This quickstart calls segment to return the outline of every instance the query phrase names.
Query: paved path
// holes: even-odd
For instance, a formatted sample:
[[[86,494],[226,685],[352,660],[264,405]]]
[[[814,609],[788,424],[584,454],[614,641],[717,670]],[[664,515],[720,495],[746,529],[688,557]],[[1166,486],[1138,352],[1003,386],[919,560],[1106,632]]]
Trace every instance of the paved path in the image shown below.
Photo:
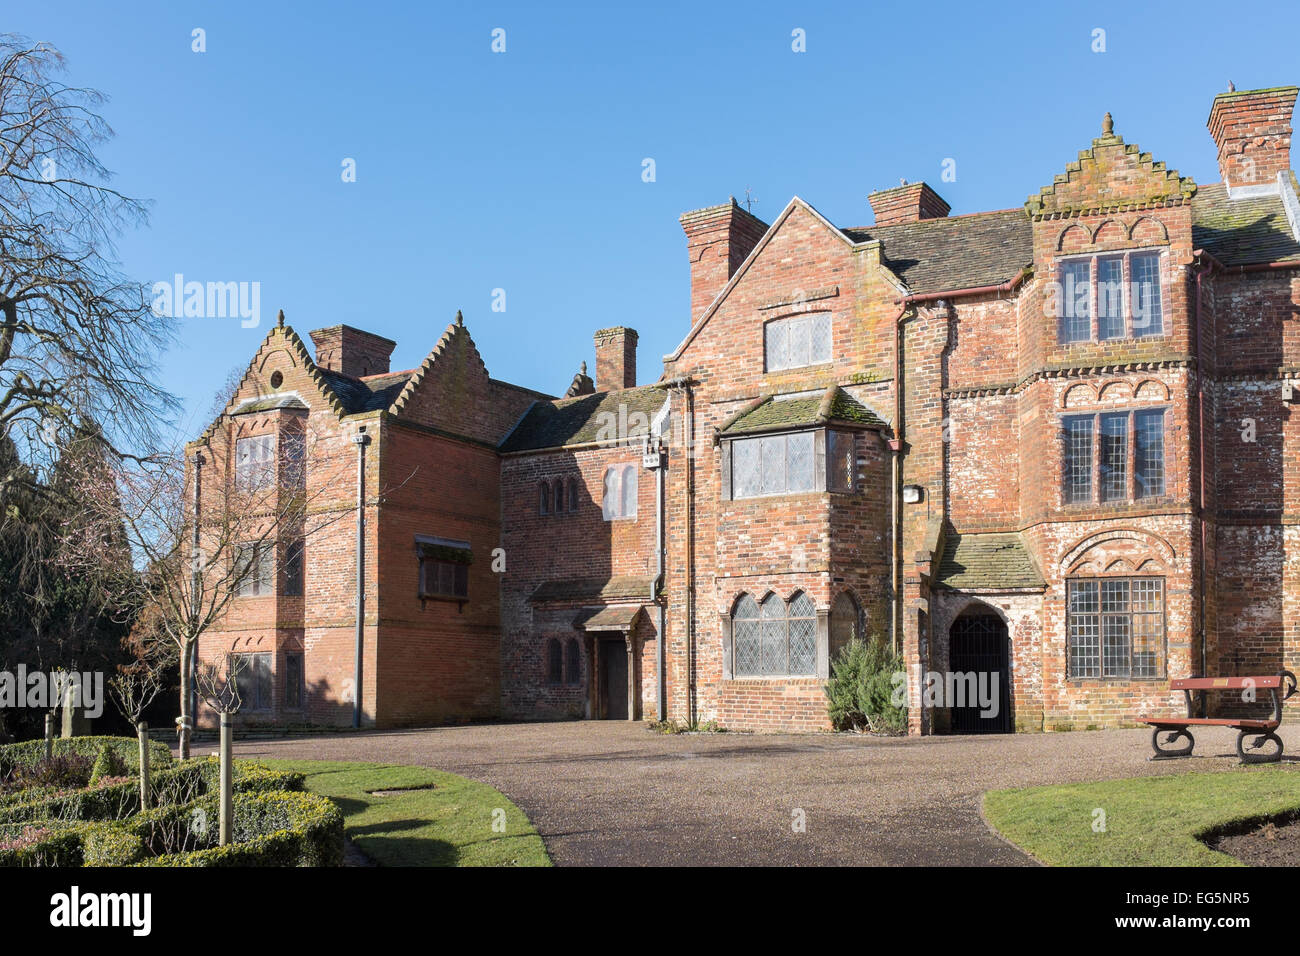
[[[1149,763],[1149,732],[1138,730],[976,737],[877,738],[839,735],[657,735],[639,725],[616,721],[493,725],[238,741],[236,756],[395,762],[428,766],[489,783],[510,797],[536,824],[556,865],[748,864],[753,865],[1025,865],[1034,862],[990,832],[979,814],[980,794],[994,788],[1203,770],[1228,770],[1238,765],[1232,748],[1236,733],[1216,727],[1197,734],[1197,758]],[[1300,731],[1283,726],[1288,755],[1300,753]],[[802,809],[807,831],[796,834],[791,822]]]

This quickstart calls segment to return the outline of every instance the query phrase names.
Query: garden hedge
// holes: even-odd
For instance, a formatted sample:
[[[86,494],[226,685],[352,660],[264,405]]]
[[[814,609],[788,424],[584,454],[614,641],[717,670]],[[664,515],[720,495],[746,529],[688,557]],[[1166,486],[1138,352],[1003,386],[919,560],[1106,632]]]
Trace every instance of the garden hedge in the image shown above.
[[[218,811],[216,794],[209,794],[188,804],[165,806],[116,822],[0,823],[0,841],[17,835],[26,827],[36,826],[49,829],[38,841],[15,849],[0,849],[0,866],[122,866],[126,865],[239,867],[244,866],[339,866],[343,859],[343,815],[329,799],[305,792],[265,791],[235,794],[232,845],[218,847]]]
[[[0,823],[58,820],[65,821],[99,821],[124,819],[140,811],[138,778],[120,783],[71,791],[56,791],[46,788],[22,791],[0,802]],[[201,795],[216,791],[219,781],[219,763],[215,758],[184,761],[150,775],[151,807],[189,803]],[[306,778],[301,773],[270,770],[258,764],[235,761],[232,785],[236,793],[279,791],[303,791]]]
[[[53,739],[52,751],[55,756],[72,753],[79,754],[94,760],[106,744],[119,754],[131,773],[139,773],[139,743],[136,737],[94,736]],[[18,766],[33,766],[45,757],[45,741],[39,739],[0,746],[0,779],[6,777]],[[150,740],[150,769],[159,769],[174,762],[171,751],[166,742]]]

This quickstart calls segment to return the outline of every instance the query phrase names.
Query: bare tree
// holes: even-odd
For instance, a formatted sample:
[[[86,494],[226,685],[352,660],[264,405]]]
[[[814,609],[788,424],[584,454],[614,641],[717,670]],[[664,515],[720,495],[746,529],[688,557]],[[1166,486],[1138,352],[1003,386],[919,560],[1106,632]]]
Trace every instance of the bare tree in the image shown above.
[[[141,810],[149,810],[151,793],[148,727],[142,715],[166,686],[168,674],[175,665],[176,656],[174,647],[157,624],[154,614],[146,611],[138,617],[132,630],[122,643],[132,656],[132,662],[118,667],[118,672],[109,682],[110,695],[119,711],[137,730],[139,750],[138,761]]]
[[[115,241],[125,228],[145,223],[148,207],[108,186],[111,176],[95,152],[114,133],[96,110],[106,101],[99,91],[64,84],[65,62],[58,50],[13,34],[0,34],[0,432],[11,436],[33,460],[60,435],[88,436],[126,454],[148,448],[175,404],[151,374],[158,354],[172,338],[173,320],[154,314],[145,287],[123,276],[116,258]],[[0,475],[0,489],[24,476],[16,468]],[[108,432],[86,427],[89,423],[104,423]]]
[[[338,500],[338,488],[349,488],[348,477],[356,463],[340,442],[318,441],[305,428],[300,432],[280,431],[275,459],[224,472],[217,454],[189,449],[209,463],[197,490],[192,457],[183,449],[144,461],[121,460],[110,469],[92,464],[98,460],[83,455],[75,461],[93,463],[81,473],[79,495],[85,503],[86,519],[73,528],[60,550],[66,561],[94,566],[105,540],[121,527],[137,560],[135,569],[115,581],[115,604],[148,616],[176,648],[181,680],[178,732],[181,758],[189,757],[196,706],[194,682],[200,636],[219,624],[237,595],[274,590],[277,576],[300,555],[310,539],[355,513],[356,503]],[[305,476],[309,457],[313,477],[310,490]]]

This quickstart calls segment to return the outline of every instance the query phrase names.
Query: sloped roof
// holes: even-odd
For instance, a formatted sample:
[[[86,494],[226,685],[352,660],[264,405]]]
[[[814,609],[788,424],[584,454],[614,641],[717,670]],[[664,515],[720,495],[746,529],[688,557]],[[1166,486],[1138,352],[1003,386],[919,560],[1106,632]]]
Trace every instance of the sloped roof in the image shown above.
[[[602,437],[602,429],[616,422],[621,430],[617,435],[620,440],[640,438],[648,433],[648,423],[663,406],[667,396],[663,390],[653,386],[602,392],[577,397],[536,402],[498,448],[503,453],[578,445],[595,441]]]
[[[400,393],[413,373],[408,371],[372,376],[361,379],[355,379],[330,370],[319,369],[320,374],[338,398],[347,414],[388,409]]]
[[[558,580],[545,582],[536,588],[529,600],[533,602],[602,601],[609,602],[647,599],[654,579],[650,577],[630,576],[609,576],[603,577]]]
[[[958,590],[969,589],[1033,588],[1043,587],[1045,583],[1034,562],[1021,533],[949,534],[945,538],[945,548],[936,579],[938,585]]]
[[[882,426],[886,423],[871,410],[838,386],[833,386],[820,395],[795,398],[781,398],[767,397],[738,415],[723,426],[720,433],[731,435],[772,431],[786,428],[809,427],[835,421],[868,426]]]
[[[605,607],[584,609],[575,617],[574,626],[585,631],[607,631],[611,630],[627,632],[633,627],[643,610],[643,604],[617,605]]]
[[[1225,184],[1201,187],[1191,204],[1193,223],[1192,229],[1194,246],[1205,250],[1225,266],[1245,265],[1279,261],[1300,261],[1300,244],[1293,233],[1280,196],[1270,196],[1229,200]]]
[[[877,238],[882,244],[882,262],[907,284],[912,293],[921,294],[1001,284],[1012,280],[1033,261],[1032,223],[1022,208],[890,225],[849,228],[841,230],[855,243]]]

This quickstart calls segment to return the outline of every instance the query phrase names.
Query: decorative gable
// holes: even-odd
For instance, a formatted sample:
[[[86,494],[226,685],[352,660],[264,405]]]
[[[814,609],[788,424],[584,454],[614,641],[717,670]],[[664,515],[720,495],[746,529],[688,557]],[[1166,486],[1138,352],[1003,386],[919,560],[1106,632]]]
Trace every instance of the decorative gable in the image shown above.
[[[1107,113],[1104,118],[1102,136],[1093,140],[1091,148],[1080,151],[1078,160],[1067,166],[1065,172],[1056,176],[1052,185],[1043,187],[1038,195],[1028,197],[1024,209],[1035,220],[1071,217],[1097,213],[1110,213],[1181,205],[1190,201],[1198,189],[1191,177],[1181,177],[1176,170],[1168,170],[1163,162],[1154,161],[1151,154],[1142,152],[1137,145],[1127,144],[1113,130],[1112,117]]]

